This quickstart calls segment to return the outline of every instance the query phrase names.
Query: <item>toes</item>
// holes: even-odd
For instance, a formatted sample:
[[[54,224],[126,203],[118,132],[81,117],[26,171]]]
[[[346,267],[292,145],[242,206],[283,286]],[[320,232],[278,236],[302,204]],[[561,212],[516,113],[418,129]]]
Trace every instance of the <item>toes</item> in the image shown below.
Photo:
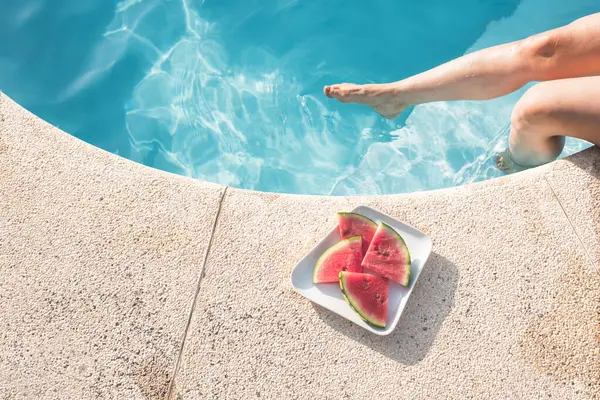
[[[496,165],[498,169],[505,173],[509,174],[522,171],[529,168],[529,167],[521,165],[514,161],[509,149],[507,149],[499,153],[496,157]]]
[[[325,86],[323,91],[326,96],[331,98],[335,98],[341,101],[350,96],[351,92],[355,85],[346,83],[342,84],[338,84],[330,86]]]
[[[334,85],[330,86],[326,86],[324,89],[324,93],[327,97],[332,98],[339,98],[343,96],[344,94],[342,90],[341,89],[340,85]]]
[[[501,154],[497,154],[495,162],[496,162],[496,166],[499,170],[504,171],[506,171],[506,168],[503,155]]]

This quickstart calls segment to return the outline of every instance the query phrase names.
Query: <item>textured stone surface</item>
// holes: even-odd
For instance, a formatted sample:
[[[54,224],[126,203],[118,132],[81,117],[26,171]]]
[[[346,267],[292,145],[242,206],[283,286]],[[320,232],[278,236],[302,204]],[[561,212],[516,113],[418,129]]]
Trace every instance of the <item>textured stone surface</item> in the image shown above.
[[[563,161],[502,179],[449,190],[390,197],[338,198],[288,196],[227,189],[172,392],[171,399],[338,399],[342,398],[423,399],[600,399],[600,282],[586,251],[598,262],[598,149],[593,149]],[[223,188],[152,170],[98,150],[43,123],[0,94],[0,382],[0,399],[164,399],[175,367]],[[292,266],[335,225],[334,211],[348,210],[359,204],[369,205],[420,228],[433,238],[434,249],[396,331],[390,337],[377,337],[313,304],[294,292],[288,283]]]
[[[171,398],[196,399],[297,399],[382,398],[386,399],[485,398],[520,399],[530,398],[598,399],[599,382],[598,303],[600,284],[543,175],[547,167],[483,184],[449,190],[405,196],[353,199],[280,196],[232,190],[225,197],[181,362]],[[424,269],[396,331],[390,337],[378,337],[329,312],[314,305],[293,291],[288,280],[292,266],[334,225],[334,211],[350,209],[359,204],[370,205],[427,232],[434,240],[434,253]]]
[[[559,161],[551,165],[550,172],[546,175],[549,182],[585,247],[596,268],[600,273],[600,148],[594,148]]]
[[[98,150],[46,124],[0,95],[0,399],[155,399],[164,397],[174,369],[223,188],[149,169]]]

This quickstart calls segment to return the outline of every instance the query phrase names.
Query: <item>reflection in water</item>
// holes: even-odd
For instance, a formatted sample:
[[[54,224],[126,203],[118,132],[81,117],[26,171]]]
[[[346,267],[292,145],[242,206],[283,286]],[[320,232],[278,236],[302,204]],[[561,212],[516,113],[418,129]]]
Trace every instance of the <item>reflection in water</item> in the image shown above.
[[[394,80],[425,70],[464,53],[557,26],[600,8],[591,0],[564,3],[557,0],[552,12],[539,13],[539,7],[549,8],[544,0],[509,0],[500,2],[425,0],[416,4],[406,1],[351,4],[344,1],[249,0],[242,2],[230,0],[124,0],[112,3],[92,0],[78,2],[31,0],[16,3],[0,0],[8,11],[0,19],[0,37],[22,37],[18,44],[0,39],[0,87],[38,115],[93,144],[153,167],[233,186],[260,190],[335,195],[408,192],[457,185],[500,175],[493,165],[493,154],[504,145],[510,111],[520,92],[489,102],[434,103],[415,107],[396,121],[386,121],[362,106],[341,105],[321,95],[322,85],[344,81],[366,82]],[[580,149],[583,143],[568,141],[568,153]]]

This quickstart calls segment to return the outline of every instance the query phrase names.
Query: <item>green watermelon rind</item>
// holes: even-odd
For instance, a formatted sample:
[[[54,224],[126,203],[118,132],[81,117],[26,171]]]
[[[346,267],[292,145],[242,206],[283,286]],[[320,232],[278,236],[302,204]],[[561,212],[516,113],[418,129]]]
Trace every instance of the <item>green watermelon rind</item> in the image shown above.
[[[313,274],[312,278],[313,284],[318,284],[315,281],[316,277],[321,265],[326,258],[334,252],[345,246],[352,243],[352,242],[359,241],[362,243],[362,236],[354,236],[349,238],[342,240],[330,247],[321,255],[317,261],[313,270]]]
[[[351,298],[352,296],[345,291],[343,280],[343,272],[340,272],[339,277],[339,282],[342,294],[344,298],[349,305],[360,317],[362,319],[366,322],[376,327],[381,328],[386,328],[386,320],[381,324],[374,320],[370,318],[362,311],[361,311],[357,305],[355,305]]]
[[[389,232],[396,236],[399,240],[399,247],[403,249],[406,257],[407,263],[407,267],[405,277],[403,281],[399,283],[406,287],[408,287],[410,279],[411,269],[411,263],[412,265],[409,249],[401,235],[393,228],[387,224],[381,222],[381,225]]]
[[[377,223],[365,216],[357,213],[351,212],[337,212],[338,216],[349,216],[364,220],[364,221],[369,223],[373,225],[376,230],[377,224]]]

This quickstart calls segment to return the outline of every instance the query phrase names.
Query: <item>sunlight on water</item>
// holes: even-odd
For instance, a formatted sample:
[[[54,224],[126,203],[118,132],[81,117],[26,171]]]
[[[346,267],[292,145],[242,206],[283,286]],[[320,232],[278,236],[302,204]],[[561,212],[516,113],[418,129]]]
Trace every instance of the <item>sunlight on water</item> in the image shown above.
[[[86,55],[69,54],[83,67],[64,74],[63,84],[46,88],[40,76],[38,97],[25,79],[37,76],[35,70],[16,73],[28,54],[15,49],[13,58],[0,58],[0,88],[49,121],[90,142],[141,163],[175,173],[237,187],[267,191],[336,195],[400,193],[453,186],[501,176],[494,166],[494,156],[506,146],[511,109],[524,90],[489,102],[443,102],[421,105],[407,111],[396,121],[387,121],[364,107],[339,104],[322,96],[322,85],[344,81],[366,82],[394,80],[417,73],[462,54],[565,24],[580,16],[600,10],[596,0],[561,1],[515,0],[485,4],[477,0],[461,0],[454,4],[441,0],[428,0],[419,5],[406,1],[376,6],[352,4],[337,0],[327,3],[309,1],[271,0],[260,1],[122,0],[111,5],[90,0],[81,3],[78,10],[56,5],[57,18],[65,18],[60,9],[86,16],[105,8],[106,21],[79,44]],[[13,23],[23,27],[49,10],[30,0],[13,11]],[[564,155],[586,148],[585,143],[569,139]]]

